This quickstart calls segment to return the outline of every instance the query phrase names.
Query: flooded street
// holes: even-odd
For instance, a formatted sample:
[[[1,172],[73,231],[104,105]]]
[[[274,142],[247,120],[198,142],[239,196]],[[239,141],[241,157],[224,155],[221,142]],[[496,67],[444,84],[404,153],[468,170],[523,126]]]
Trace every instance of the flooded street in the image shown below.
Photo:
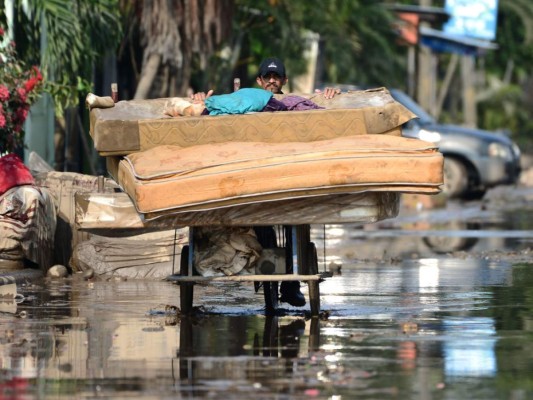
[[[193,317],[179,317],[179,286],[165,281],[89,281],[75,278],[40,281],[18,288],[20,296],[16,308],[0,313],[1,398],[141,398],[298,399],[302,398],[341,399],[363,398],[434,399],[528,399],[533,397],[533,213],[531,206],[512,209],[493,203],[449,203],[444,210],[418,207],[391,220],[365,226],[334,225],[313,227],[312,237],[317,246],[320,268],[334,273],[320,284],[322,318],[309,319],[309,308],[284,307],[276,317],[265,317],[262,291],[255,293],[252,283],[225,283],[195,286],[194,305],[200,307]],[[307,286],[301,286],[307,296]]]

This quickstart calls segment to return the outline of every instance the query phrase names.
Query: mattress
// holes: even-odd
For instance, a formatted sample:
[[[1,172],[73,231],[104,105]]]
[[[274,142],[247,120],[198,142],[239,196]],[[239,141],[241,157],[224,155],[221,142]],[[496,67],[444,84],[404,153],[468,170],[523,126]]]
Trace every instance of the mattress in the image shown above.
[[[442,154],[438,152],[434,144],[416,139],[377,134],[373,135],[359,135],[309,142],[270,143],[260,142],[231,142],[199,145],[188,147],[165,145],[129,155],[121,159],[115,159],[115,176],[118,183],[130,197],[140,213],[147,214],[148,218],[173,212],[186,212],[206,210],[239,205],[320,196],[326,196],[369,191],[409,192],[434,194],[439,192],[442,181]]]
[[[183,147],[195,146],[204,144],[228,142],[266,142],[271,143],[294,142],[307,142],[363,134],[378,134],[401,135],[401,125],[415,117],[408,109],[394,100],[385,88],[364,91],[353,91],[340,94],[331,99],[315,94],[301,95],[326,108],[318,110],[278,112],[262,112],[239,115],[231,115],[188,117],[168,117],[163,111],[167,99],[135,100],[117,102],[113,108],[93,108],[90,113],[90,132],[96,149],[102,156],[125,155],[135,152],[148,150],[163,145],[173,145]],[[274,95],[279,99],[287,95]]]
[[[322,224],[329,223],[371,223],[398,216],[400,194],[395,192],[366,192],[306,197],[271,201],[266,208],[264,203],[252,203],[192,212],[183,211],[172,213],[139,214],[129,196],[123,192],[112,193],[78,192],[75,197],[76,211],[76,225],[78,229],[100,235],[134,234],[140,232],[190,226],[229,226]]]

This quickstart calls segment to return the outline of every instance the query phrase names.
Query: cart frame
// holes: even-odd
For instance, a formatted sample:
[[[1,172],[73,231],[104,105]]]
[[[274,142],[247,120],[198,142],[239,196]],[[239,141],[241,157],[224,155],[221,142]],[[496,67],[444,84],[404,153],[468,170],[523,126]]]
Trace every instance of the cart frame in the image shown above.
[[[184,246],[180,260],[180,273],[169,276],[167,279],[180,285],[180,309],[182,314],[187,315],[193,313],[193,303],[194,287],[195,283],[226,282],[263,282],[265,305],[265,312],[270,315],[276,312],[278,305],[278,282],[287,281],[296,281],[308,283],[308,293],[311,317],[317,317],[320,312],[320,296],[319,283],[332,274],[326,273],[319,273],[315,245],[310,240],[310,224],[289,225],[291,234],[293,272],[285,274],[262,275],[254,274],[208,277],[195,275],[193,262],[195,245],[194,240],[194,227],[189,227],[189,246]]]

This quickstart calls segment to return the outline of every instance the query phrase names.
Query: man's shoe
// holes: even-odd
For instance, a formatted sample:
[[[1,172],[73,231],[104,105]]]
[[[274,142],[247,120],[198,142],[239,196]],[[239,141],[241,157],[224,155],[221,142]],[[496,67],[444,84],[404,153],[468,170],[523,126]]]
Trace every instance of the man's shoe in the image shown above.
[[[305,306],[306,302],[305,298],[303,294],[300,290],[300,282],[296,281],[281,281],[280,291],[281,295],[279,301],[287,303],[295,307],[301,307]]]

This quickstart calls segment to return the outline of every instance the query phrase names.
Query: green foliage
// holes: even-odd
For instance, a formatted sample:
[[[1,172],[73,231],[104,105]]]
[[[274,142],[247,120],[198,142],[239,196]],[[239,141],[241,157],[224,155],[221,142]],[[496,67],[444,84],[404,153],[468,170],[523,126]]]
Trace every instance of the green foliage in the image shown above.
[[[306,2],[285,0],[257,2],[252,0],[237,0],[234,27],[236,36],[240,32],[246,32],[246,36],[248,51],[242,53],[250,65],[250,76],[256,75],[257,66],[262,58],[273,56],[283,59],[292,75],[297,75],[305,70],[302,54],[304,50],[304,25],[303,16]]]
[[[515,73],[514,78],[519,79],[531,73],[531,65],[533,65],[533,38],[529,38],[528,30],[528,26],[533,23],[533,2],[522,12],[516,12],[523,9],[508,6],[510,2],[502,1],[500,5],[500,10],[498,17],[497,42],[499,46],[497,50],[490,52],[486,55],[487,69],[490,73],[494,73],[502,76],[506,69],[509,61],[513,61],[515,65]],[[529,13],[525,11],[529,9]]]
[[[378,1],[348,1],[336,0],[324,2],[326,8],[315,21],[309,21],[311,29],[321,33],[325,71],[322,80],[329,82],[362,85],[372,84],[390,86],[396,86],[406,77],[401,54],[405,50],[397,45],[395,35],[392,29],[393,15]]]
[[[80,97],[92,91],[92,83],[89,81],[78,76],[77,75],[75,83],[71,81],[70,77],[66,76],[62,76],[60,81],[48,81],[45,85],[45,90],[51,97],[54,103],[55,114],[60,117],[67,108],[78,106]]]
[[[485,63],[490,94],[487,98],[478,104],[480,126],[486,129],[493,130],[504,129],[510,131],[522,149],[522,151],[529,152],[533,151],[533,146],[530,139],[533,134],[533,94],[532,90],[533,40],[533,3],[529,0],[500,0],[498,19],[497,37],[498,49],[490,52],[485,57]]]
[[[488,99],[480,104],[480,113],[482,125],[494,130],[506,127],[512,130],[516,130],[518,122],[514,117],[519,110],[522,99],[522,91],[520,87],[516,85],[506,85],[496,92]],[[502,112],[496,113],[491,111],[497,108],[500,108]]]
[[[302,58],[306,45],[306,35],[311,31],[320,35],[321,58],[324,67],[319,80],[332,83],[371,84],[398,84],[405,76],[403,65],[402,49],[397,46],[392,26],[393,17],[380,1],[334,0],[319,2],[310,2],[302,0],[273,0],[261,2],[250,0],[236,0],[237,10],[235,21],[235,33],[246,31],[250,54],[244,54],[247,61],[251,61],[249,74],[253,75],[259,61],[266,56],[277,56],[284,60],[292,77],[304,72],[306,67],[305,62]]]
[[[15,1],[15,12],[16,40],[22,49],[21,55],[24,59],[40,62],[45,78],[45,91],[51,94],[55,104],[57,114],[61,114],[64,109],[78,104],[78,99],[90,90],[94,64],[102,59],[107,54],[113,54],[122,35],[118,5],[118,0],[79,0],[75,1],[53,0],[30,0],[26,1]]]
[[[5,153],[9,153],[23,147],[25,133],[23,127],[30,107],[38,98],[42,89],[42,76],[40,71],[36,66],[30,67],[20,59],[17,53],[14,42],[2,43],[4,38],[4,29],[0,24],[0,156]]]
[[[479,125],[488,130],[504,130],[510,132],[515,140],[523,151],[528,153],[533,152],[533,146],[530,139],[533,132],[533,120],[531,117],[531,111],[524,99],[524,92],[522,87],[518,85],[506,85],[499,90],[494,92],[490,99],[483,101],[478,104],[478,112],[480,119]]]

